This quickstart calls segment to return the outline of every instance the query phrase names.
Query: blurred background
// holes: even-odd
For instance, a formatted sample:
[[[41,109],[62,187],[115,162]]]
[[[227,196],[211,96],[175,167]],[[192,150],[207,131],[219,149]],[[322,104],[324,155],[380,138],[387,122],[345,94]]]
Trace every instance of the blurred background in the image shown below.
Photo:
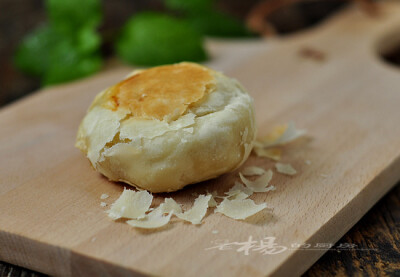
[[[64,83],[89,76],[107,68],[112,64],[124,63],[139,66],[151,66],[186,61],[202,62],[209,59],[203,40],[212,37],[230,39],[255,39],[264,37],[289,35],[311,27],[353,2],[364,12],[375,16],[374,0],[189,0],[9,0],[0,0],[0,106],[10,103],[42,87]],[[395,50],[385,54],[385,60],[396,64],[400,63],[400,51]]]
[[[350,1],[340,0],[213,0],[66,0],[0,0],[0,86],[0,105],[5,105],[41,87],[63,83],[88,76],[104,69],[110,60],[141,66],[164,64],[187,60],[200,62],[208,59],[207,51],[204,47],[204,37],[219,37],[233,39],[243,39],[279,35],[285,35],[311,27],[346,5]],[[360,7],[369,13],[369,1],[358,0]]]

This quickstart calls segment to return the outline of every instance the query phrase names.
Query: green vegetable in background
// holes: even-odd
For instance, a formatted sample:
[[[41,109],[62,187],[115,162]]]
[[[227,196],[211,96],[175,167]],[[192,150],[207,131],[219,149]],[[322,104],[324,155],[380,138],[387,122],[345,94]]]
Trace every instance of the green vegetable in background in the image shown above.
[[[41,26],[32,33],[25,37],[23,41],[18,48],[15,56],[14,61],[17,67],[26,73],[36,76],[40,76],[44,74],[49,63],[48,50],[53,44],[57,42],[57,38],[55,34],[52,29],[47,26]]]
[[[211,10],[213,8],[213,4],[214,0],[164,0],[164,4],[168,9],[187,13],[194,14],[201,11]]]
[[[214,4],[215,0],[164,0],[165,6],[171,10],[183,13],[184,17],[187,21],[190,24],[201,33],[205,35],[217,37],[242,37],[251,36],[251,33],[241,21],[235,18],[230,15],[217,10]]]
[[[73,34],[76,30],[88,28],[96,28],[100,22],[102,17],[101,4],[99,0],[47,0],[46,3],[47,13],[50,21],[53,27],[59,31],[68,34]]]
[[[100,70],[102,63],[102,59],[99,53],[101,43],[101,39],[95,29],[100,20],[100,4],[99,0],[87,0],[83,1],[71,0],[47,0],[47,7],[50,20],[48,24],[40,27],[35,30],[24,39],[16,51],[14,59],[16,66],[23,71],[34,76],[41,78],[43,85],[47,85],[60,83],[84,77]]]
[[[59,41],[50,49],[49,56],[49,62],[46,73],[44,76],[43,83],[45,85],[60,83],[76,79],[90,75],[100,70],[102,65],[102,59],[100,55],[96,53],[97,49],[93,41],[95,36],[94,33],[90,34],[86,31],[83,30],[77,40],[65,39]]]
[[[156,13],[143,13],[136,15],[130,19],[124,27],[116,45],[116,49],[119,56],[128,62],[140,65],[153,65],[166,64],[184,61],[194,61],[198,62],[206,59],[206,53],[203,47],[203,41],[201,35],[186,22],[167,15]]]
[[[209,36],[216,37],[247,37],[253,35],[247,29],[241,21],[227,14],[218,11],[210,10],[211,11],[200,12],[192,15],[186,19],[195,29],[204,34]]]
[[[199,62],[207,59],[207,55],[203,45],[203,35],[230,37],[237,37],[250,35],[244,25],[237,19],[214,9],[215,0],[164,0],[166,7],[182,17],[180,19],[169,15],[158,13],[143,13],[134,15],[125,25],[114,45],[118,55],[125,61],[138,65],[153,65],[168,64],[183,61],[192,61]],[[101,0],[46,0],[46,7],[49,20],[47,24],[36,29],[23,40],[15,54],[15,65],[26,73],[39,77],[44,85],[56,84],[80,78],[94,73],[101,69],[102,63],[102,58],[100,54],[101,39],[96,29],[102,18]]]

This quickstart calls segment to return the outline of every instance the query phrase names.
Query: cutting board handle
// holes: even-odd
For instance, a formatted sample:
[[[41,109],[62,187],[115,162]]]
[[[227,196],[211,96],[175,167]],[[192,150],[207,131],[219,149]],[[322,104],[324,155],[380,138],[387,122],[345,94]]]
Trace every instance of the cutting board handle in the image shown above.
[[[387,1],[377,6],[377,13],[372,15],[364,12],[356,6],[339,13],[335,15],[319,26],[314,29],[307,35],[302,37],[303,42],[308,39],[315,40],[319,40],[327,38],[340,38],[339,44],[349,47],[355,47],[364,52],[369,56],[376,56],[376,54],[383,54],[393,50],[400,45],[400,1]]]

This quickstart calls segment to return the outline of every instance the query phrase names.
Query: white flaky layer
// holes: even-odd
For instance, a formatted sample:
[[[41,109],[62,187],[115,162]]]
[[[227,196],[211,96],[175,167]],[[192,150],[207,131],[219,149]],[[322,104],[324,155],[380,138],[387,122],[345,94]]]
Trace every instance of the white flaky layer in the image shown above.
[[[139,188],[148,190],[152,192],[167,192],[177,190],[189,184],[203,181],[233,170],[240,166],[247,158],[250,153],[256,134],[253,101],[236,80],[227,77],[214,71],[216,86],[204,98],[190,106],[186,112],[175,121],[170,122],[153,119],[144,119],[132,117],[129,110],[119,109],[113,111],[99,104],[99,100],[105,92],[98,95],[90,108],[79,129],[76,145],[86,154],[93,167],[111,180],[125,182]]]

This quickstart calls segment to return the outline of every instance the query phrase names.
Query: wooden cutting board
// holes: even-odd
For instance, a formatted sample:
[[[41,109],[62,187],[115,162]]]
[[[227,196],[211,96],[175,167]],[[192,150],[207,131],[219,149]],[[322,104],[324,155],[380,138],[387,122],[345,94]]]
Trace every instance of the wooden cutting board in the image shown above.
[[[82,81],[43,90],[0,111],[0,260],[50,274],[68,276],[120,275],[205,276],[254,276],[300,274],[313,264],[326,250],[316,243],[334,243],[358,221],[400,178],[400,70],[383,62],[379,53],[396,44],[400,37],[400,3],[380,3],[380,16],[370,17],[354,8],[350,8],[316,28],[293,36],[262,41],[209,41],[209,47],[213,54],[210,66],[240,80],[254,97],[260,134],[265,134],[276,124],[294,121],[301,128],[307,129],[308,136],[284,147],[283,162],[291,163],[300,173],[292,177],[275,174],[272,182],[278,189],[268,193],[259,193],[252,198],[257,202],[266,202],[270,208],[244,221],[236,221],[219,214],[209,213],[201,227],[175,221],[166,228],[156,231],[134,229],[121,221],[115,222],[108,218],[99,202],[113,203],[123,189],[123,184],[109,182],[91,169],[89,163],[73,145],[78,125],[94,96],[102,89],[118,81],[132,69],[121,66]],[[238,178],[237,171],[214,180],[191,186],[179,192],[155,196],[157,204],[166,196],[171,196],[188,207],[195,197],[191,194],[217,189],[221,193],[229,189]],[[251,156],[245,165],[256,165],[272,169],[273,161]],[[111,195],[107,200],[99,200],[102,193]]]

